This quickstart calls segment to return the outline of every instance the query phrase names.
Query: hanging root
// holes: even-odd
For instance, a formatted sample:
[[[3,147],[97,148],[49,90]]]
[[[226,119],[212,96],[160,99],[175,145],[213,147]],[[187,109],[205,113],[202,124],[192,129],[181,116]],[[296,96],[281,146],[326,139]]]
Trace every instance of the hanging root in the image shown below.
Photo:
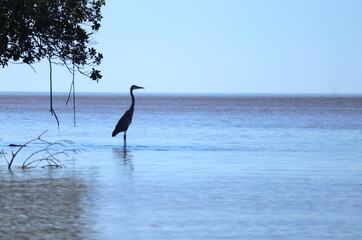
[[[54,109],[53,108],[53,89],[52,72],[52,65],[51,56],[48,57],[49,64],[50,82],[50,111],[52,115],[56,118],[58,129],[59,131],[59,120]]]

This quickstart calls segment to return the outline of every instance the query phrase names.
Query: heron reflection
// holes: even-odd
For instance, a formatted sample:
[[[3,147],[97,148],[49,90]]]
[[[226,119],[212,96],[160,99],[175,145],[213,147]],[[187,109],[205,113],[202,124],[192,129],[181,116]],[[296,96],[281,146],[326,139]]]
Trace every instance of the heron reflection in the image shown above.
[[[113,154],[114,158],[118,160],[122,160],[122,163],[124,167],[127,167],[131,169],[129,170],[133,170],[133,163],[132,159],[133,157],[130,150],[126,148],[113,147]]]

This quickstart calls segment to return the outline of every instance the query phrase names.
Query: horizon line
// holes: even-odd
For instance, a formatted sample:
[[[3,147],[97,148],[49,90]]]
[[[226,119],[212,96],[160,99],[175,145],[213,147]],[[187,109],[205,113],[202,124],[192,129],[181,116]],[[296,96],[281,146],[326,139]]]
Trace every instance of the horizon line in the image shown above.
[[[278,93],[262,93],[252,92],[246,93],[248,92],[241,93],[233,92],[235,93],[228,92],[224,93],[218,92],[143,92],[143,94],[150,95],[222,95],[245,96],[362,96],[362,93],[302,93],[304,92],[296,93],[288,93],[284,92]],[[0,91],[0,94],[14,94],[18,93],[19,94],[49,94],[49,91]],[[104,92],[84,91],[75,92],[82,95],[86,94],[95,95],[107,94],[111,95],[122,94],[129,94],[129,91],[123,92]],[[53,94],[69,94],[69,91],[65,92],[66,91],[53,91]]]

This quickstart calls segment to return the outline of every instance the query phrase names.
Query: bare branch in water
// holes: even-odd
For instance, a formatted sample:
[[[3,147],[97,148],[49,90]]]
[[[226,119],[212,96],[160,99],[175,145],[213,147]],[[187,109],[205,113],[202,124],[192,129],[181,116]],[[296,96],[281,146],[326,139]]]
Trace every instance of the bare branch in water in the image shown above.
[[[70,157],[71,153],[75,154],[79,154],[83,149],[78,148],[72,149],[67,149],[68,146],[73,144],[73,142],[69,140],[60,140],[52,142],[42,139],[42,137],[47,131],[42,132],[37,138],[32,139],[21,145],[16,152],[12,151],[10,160],[9,162],[6,156],[7,153],[1,150],[0,157],[5,159],[8,165],[8,169],[10,170],[13,163],[15,159],[21,150],[25,147],[32,143],[37,142],[44,143],[46,146],[34,152],[33,152],[27,156],[20,167],[24,169],[33,167],[37,167],[41,163],[45,162],[47,163],[41,167],[60,168],[65,167],[61,162],[61,157]]]

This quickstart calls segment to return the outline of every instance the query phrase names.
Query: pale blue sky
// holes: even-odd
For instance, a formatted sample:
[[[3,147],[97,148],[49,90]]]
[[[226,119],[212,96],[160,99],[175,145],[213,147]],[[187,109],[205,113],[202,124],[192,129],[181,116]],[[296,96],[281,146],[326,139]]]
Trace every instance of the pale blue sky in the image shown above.
[[[98,84],[84,77],[77,76],[76,87],[78,91],[104,92],[126,92],[133,83],[145,87],[147,92],[250,93],[362,93],[362,0],[303,0],[299,1],[281,0],[163,0],[108,0],[103,10],[102,30],[94,37],[97,42],[96,48],[104,53],[104,61],[100,67],[103,77]],[[47,91],[49,87],[48,82],[48,64],[44,63],[34,65],[37,73],[25,65],[13,65],[0,70],[1,85],[0,91]],[[54,91],[68,91],[72,77],[65,68],[56,68],[54,75]]]

